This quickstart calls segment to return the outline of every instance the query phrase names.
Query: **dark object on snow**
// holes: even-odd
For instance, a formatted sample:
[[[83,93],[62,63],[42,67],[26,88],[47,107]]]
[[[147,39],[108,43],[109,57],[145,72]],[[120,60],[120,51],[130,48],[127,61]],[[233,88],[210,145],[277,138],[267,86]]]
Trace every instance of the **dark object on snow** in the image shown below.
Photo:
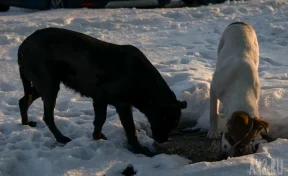
[[[0,5],[0,12],[5,12],[9,10],[11,8],[7,5]]]
[[[44,120],[58,142],[66,143],[72,140],[63,135],[58,129],[54,121],[54,109],[58,92],[62,83],[83,96],[92,98],[95,116],[93,137],[95,140],[102,139],[107,139],[101,131],[106,118],[107,105],[114,105],[119,116],[122,124],[125,130],[128,141],[135,153],[141,153],[149,156],[153,156],[149,149],[142,147],[137,139],[132,113],[132,106],[138,109],[147,117],[152,129],[153,137],[157,142],[162,143],[168,140],[169,132],[177,127],[181,114],[181,109],[185,109],[188,104],[184,101],[179,101],[156,69],[139,49],[131,45],[118,45],[102,41],[81,33],[64,29],[56,28],[46,28],[37,31],[27,37],[19,47],[18,52],[18,60],[20,75],[24,89],[24,96],[19,100],[19,104],[21,115],[23,125],[36,126],[36,122],[28,121],[27,111],[32,102],[41,96],[44,103]]]
[[[8,9],[6,10],[4,9],[2,10],[1,6],[6,6],[9,8],[9,6],[13,6],[17,7],[33,9],[44,10],[52,9],[65,8],[126,8],[130,8],[134,7],[139,8],[163,7],[171,2],[171,0],[1,0],[0,3],[0,11],[7,11]]]
[[[217,4],[222,3],[228,0],[182,0],[187,6],[192,7],[197,7],[203,5],[207,5],[211,3],[212,4]]]
[[[63,8],[135,8],[161,8],[177,6],[175,7],[182,7],[184,3],[188,6],[196,6],[207,5],[210,3],[214,4],[221,3],[225,2],[227,0],[179,0],[179,2],[174,1],[170,0],[0,0],[0,11],[9,11],[9,6],[13,6],[23,8],[43,10]]]
[[[126,169],[122,172],[122,175],[128,176],[132,176],[136,174],[136,171],[135,173],[134,169],[132,165],[128,165]]]

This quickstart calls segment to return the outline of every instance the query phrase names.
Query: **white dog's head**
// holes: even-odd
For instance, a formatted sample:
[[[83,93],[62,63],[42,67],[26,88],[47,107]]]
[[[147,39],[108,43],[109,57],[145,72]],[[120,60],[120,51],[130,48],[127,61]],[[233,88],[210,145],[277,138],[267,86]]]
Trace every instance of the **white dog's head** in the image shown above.
[[[245,149],[257,135],[259,135],[260,132],[263,128],[268,134],[269,127],[269,123],[256,117],[252,118],[245,112],[241,111],[237,111],[232,114],[232,116],[227,123],[226,126],[225,130],[222,136],[221,152],[224,157],[231,157],[243,155],[246,150]]]

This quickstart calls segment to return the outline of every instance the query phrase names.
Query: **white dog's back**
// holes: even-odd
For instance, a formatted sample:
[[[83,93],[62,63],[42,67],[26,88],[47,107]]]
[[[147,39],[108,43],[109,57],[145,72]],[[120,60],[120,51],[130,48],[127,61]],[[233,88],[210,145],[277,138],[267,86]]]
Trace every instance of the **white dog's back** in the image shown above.
[[[257,104],[259,97],[260,85],[258,76],[259,54],[259,48],[256,34],[252,26],[248,24],[240,22],[236,22],[229,25],[223,33],[218,46],[218,55],[216,67],[213,77],[211,87],[224,106],[224,115],[229,117],[233,112],[243,110],[253,117],[258,116],[258,108]]]
[[[248,24],[241,22],[237,22],[231,24],[227,27],[223,33],[218,46],[218,56],[217,63],[221,63],[223,59],[224,59],[232,55],[239,55],[239,59],[246,58],[250,58],[250,59],[254,58],[254,62],[258,67],[259,48],[256,34],[252,26]],[[256,54],[256,56],[251,57],[247,57],[250,55],[245,56],[245,54]]]

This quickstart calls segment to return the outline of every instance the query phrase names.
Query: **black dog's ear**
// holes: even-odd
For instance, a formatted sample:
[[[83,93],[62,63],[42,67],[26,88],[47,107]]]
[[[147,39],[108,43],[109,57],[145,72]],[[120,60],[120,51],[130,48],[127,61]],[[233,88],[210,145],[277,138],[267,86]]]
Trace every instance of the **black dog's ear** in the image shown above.
[[[186,109],[187,107],[187,102],[185,101],[178,101],[179,105],[181,109]]]

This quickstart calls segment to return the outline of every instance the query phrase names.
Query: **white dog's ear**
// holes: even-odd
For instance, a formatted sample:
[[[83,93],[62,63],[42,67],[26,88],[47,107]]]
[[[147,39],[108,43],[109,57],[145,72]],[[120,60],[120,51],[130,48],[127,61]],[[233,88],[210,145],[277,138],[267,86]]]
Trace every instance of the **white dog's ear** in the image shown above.
[[[259,131],[261,131],[264,127],[265,132],[268,133],[269,131],[269,125],[270,127],[269,123],[256,117],[254,119],[254,128],[258,130]]]

